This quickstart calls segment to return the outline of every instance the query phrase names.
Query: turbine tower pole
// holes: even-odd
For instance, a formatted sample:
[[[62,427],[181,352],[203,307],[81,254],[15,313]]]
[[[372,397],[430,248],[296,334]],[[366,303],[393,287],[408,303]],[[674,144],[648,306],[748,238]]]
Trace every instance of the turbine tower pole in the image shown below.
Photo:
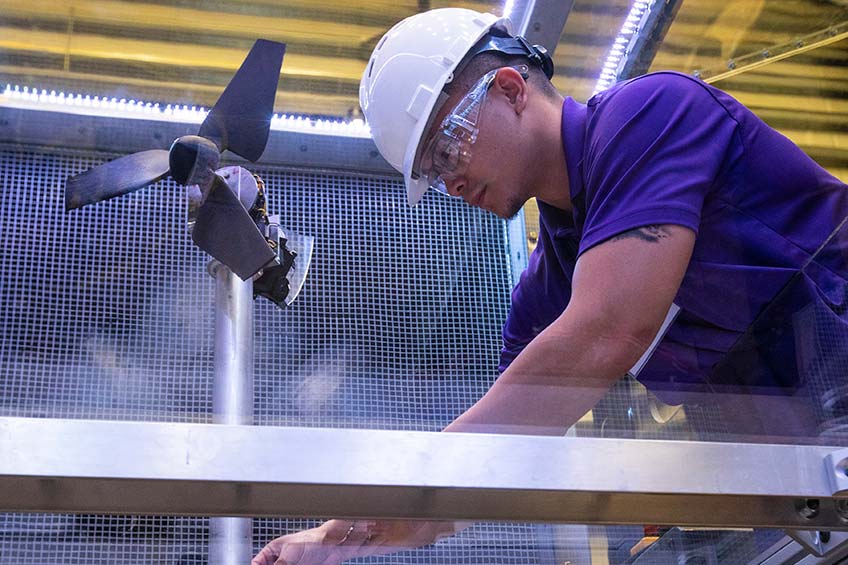
[[[216,280],[216,306],[214,376],[212,396],[213,410],[213,423],[236,425],[253,425],[253,407],[254,363],[253,284],[252,280],[243,281],[225,266],[217,261],[211,261],[209,268],[210,273]],[[250,562],[252,555],[252,518],[215,517],[210,519],[209,565],[243,565]]]

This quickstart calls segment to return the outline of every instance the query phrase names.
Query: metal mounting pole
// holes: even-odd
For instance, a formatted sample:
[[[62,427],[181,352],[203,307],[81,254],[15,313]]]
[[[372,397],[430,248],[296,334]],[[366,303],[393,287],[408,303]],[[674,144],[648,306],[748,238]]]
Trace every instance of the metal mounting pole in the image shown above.
[[[212,398],[213,408],[213,423],[233,425],[251,425],[253,421],[253,349],[253,282],[241,280],[226,267],[214,260],[209,267],[210,273],[216,280],[215,354]],[[209,565],[242,565],[250,562],[252,555],[252,518],[210,518]]]

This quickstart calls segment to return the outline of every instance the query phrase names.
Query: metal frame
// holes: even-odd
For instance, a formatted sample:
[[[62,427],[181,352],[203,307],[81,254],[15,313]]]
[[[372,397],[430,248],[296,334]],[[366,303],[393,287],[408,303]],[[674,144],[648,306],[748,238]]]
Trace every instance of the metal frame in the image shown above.
[[[848,544],[845,532],[833,533],[828,532],[828,542],[822,545],[817,549],[788,535],[751,561],[749,565],[834,565],[843,561],[848,555]],[[821,544],[822,532],[804,532],[818,539],[818,544]],[[802,532],[792,532],[793,536]]]
[[[725,68],[695,70],[693,74],[708,83],[712,84],[724,79],[757,69],[770,64],[845,40],[848,36],[848,22],[842,22],[827,28],[811,33],[787,43],[776,45],[766,49],[731,59],[726,64]]]
[[[11,106],[0,105],[0,139],[5,144],[46,147],[115,153],[128,153],[150,149],[167,149],[177,137],[198,132],[199,124],[168,122],[145,119],[108,117]],[[402,178],[380,155],[371,139],[272,130],[260,164],[269,164],[308,168],[354,171],[372,175],[383,174]],[[225,160],[236,163],[245,163],[235,155],[227,153]]]
[[[712,443],[387,431],[13,418],[0,418],[0,509],[10,511],[229,516],[276,516],[494,520],[597,524],[675,524],[680,526],[757,527],[848,531],[848,519],[838,511],[829,475],[842,469],[826,469],[829,447],[756,444]]]
[[[520,18],[515,18],[517,32],[524,36],[530,43],[543,45],[552,57],[561,36],[567,19],[574,4],[574,0],[527,0],[520,13]]]
[[[618,71],[617,81],[622,81],[642,75],[648,72],[671,24],[674,20],[683,0],[656,0],[640,24],[640,29],[636,32],[627,48],[627,54]]]

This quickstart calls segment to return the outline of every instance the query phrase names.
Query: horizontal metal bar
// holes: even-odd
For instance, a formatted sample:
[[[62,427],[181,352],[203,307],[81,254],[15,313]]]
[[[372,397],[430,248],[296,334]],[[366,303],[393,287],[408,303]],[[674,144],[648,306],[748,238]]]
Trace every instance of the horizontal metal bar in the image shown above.
[[[174,140],[182,135],[195,134],[200,126],[196,124],[169,122],[146,119],[109,117],[5,106],[0,106],[0,138],[3,144],[53,147],[57,148],[115,153],[128,153],[151,149],[168,149]],[[342,170],[360,173],[400,176],[380,155],[372,139],[272,130],[264,154],[258,163],[298,167]],[[229,161],[243,163],[241,159],[229,152],[223,156]]]
[[[14,418],[0,418],[0,510],[15,511],[189,515],[344,517],[494,520],[587,523],[648,523],[687,526],[744,526],[848,530],[829,491],[823,460],[831,450],[826,447],[629,440],[386,431]],[[812,514],[802,501],[818,499],[817,511]]]

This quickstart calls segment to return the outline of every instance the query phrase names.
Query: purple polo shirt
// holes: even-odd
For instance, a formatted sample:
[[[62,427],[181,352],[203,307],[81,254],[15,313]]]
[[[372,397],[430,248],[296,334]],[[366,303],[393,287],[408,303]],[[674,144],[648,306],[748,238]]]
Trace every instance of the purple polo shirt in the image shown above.
[[[664,401],[680,403],[690,391],[707,392],[742,387],[762,393],[781,393],[795,389],[811,376],[809,366],[825,353],[821,345],[844,333],[848,352],[848,232],[842,223],[848,215],[848,187],[819,166],[788,139],[766,125],[732,97],[692,77],[672,72],[659,72],[627,81],[591,98],[585,106],[567,97],[563,105],[562,133],[573,211],[565,212],[540,202],[540,231],[538,244],[512,296],[512,306],[503,330],[502,371],[534,337],[562,313],[568,303],[575,261],[582,252],[620,233],[650,224],[677,224],[697,232],[692,258],[675,301],[682,310],[638,378]]]

